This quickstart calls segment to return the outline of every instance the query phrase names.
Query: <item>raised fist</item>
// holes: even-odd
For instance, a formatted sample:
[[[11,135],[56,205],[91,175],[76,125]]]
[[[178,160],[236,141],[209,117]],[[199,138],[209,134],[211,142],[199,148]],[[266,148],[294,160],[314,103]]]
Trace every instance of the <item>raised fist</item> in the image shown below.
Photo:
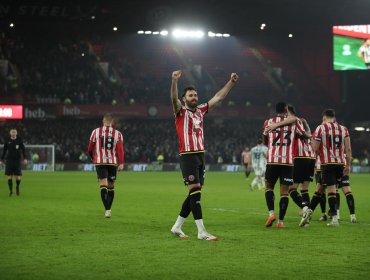
[[[239,77],[236,73],[232,73],[231,76],[231,81],[235,83],[237,81]]]
[[[172,79],[177,80],[181,77],[181,70],[176,70],[178,71],[174,71],[172,74]]]

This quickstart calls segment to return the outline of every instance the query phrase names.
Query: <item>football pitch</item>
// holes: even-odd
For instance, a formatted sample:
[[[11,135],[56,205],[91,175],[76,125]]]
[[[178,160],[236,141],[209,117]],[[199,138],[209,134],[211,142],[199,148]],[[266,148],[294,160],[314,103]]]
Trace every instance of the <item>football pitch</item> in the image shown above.
[[[0,192],[0,280],[33,279],[107,279],[300,279],[370,279],[370,174],[352,174],[351,180],[356,206],[357,225],[349,223],[349,214],[345,199],[341,193],[341,225],[337,228],[328,228],[325,222],[318,221],[320,214],[318,208],[308,228],[299,228],[298,209],[291,199],[285,221],[286,229],[266,228],[264,224],[267,214],[263,191],[250,191],[248,186],[252,179],[246,181],[243,173],[207,173],[206,183],[202,193],[203,216],[207,230],[218,237],[220,242],[196,240],[196,227],[192,217],[188,218],[183,229],[190,237],[184,240],[172,235],[170,229],[178,214],[183,200],[187,193],[179,172],[131,172],[119,173],[111,219],[105,219],[95,174],[91,172],[66,172],[42,173],[24,172],[20,196],[8,197],[6,178],[2,177]],[[278,209],[278,187],[276,193],[275,208]],[[310,190],[311,196],[314,188],[312,184]]]
[[[334,60],[333,62],[334,66],[334,70],[365,70],[367,69],[361,57],[357,57],[357,53],[363,41],[362,39],[354,38],[345,36],[333,35],[333,42],[334,46],[333,50],[334,54]]]

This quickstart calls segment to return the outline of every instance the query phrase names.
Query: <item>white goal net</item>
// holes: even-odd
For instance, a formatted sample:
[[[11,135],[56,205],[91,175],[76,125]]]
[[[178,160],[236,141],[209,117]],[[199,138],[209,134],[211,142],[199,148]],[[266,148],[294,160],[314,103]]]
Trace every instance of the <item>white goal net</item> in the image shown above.
[[[25,144],[27,158],[28,162],[26,170],[37,171],[55,171],[55,145],[31,145]],[[0,145],[0,157],[3,152],[3,145]],[[0,167],[3,168],[5,167]]]

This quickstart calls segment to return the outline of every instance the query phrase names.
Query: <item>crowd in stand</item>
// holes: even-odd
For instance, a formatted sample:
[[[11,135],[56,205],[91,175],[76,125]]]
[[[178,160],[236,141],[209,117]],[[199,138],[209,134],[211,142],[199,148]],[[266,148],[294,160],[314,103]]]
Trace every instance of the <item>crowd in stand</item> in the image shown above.
[[[117,43],[113,41],[102,43],[98,40],[88,39],[77,36],[66,38],[51,36],[39,37],[35,38],[31,36],[7,36],[3,35],[0,41],[0,58],[10,62],[6,75],[0,78],[0,97],[9,99],[19,103],[38,103],[107,104],[159,103],[168,99],[169,78],[172,71],[179,68],[185,70],[187,74],[182,78],[181,83],[194,83],[204,96],[209,97],[228,79],[231,72],[210,59],[209,65],[201,65],[198,59],[193,60],[191,56],[200,54],[191,51],[177,50],[182,56],[175,52],[176,46],[162,45],[157,42],[151,42],[150,46],[142,46],[138,49],[134,40],[121,41]],[[244,87],[236,88],[229,105],[257,103],[266,104],[266,96],[273,103],[276,96],[273,88],[265,81],[261,80],[257,85],[249,89]],[[263,72],[256,73],[246,70],[244,65],[234,65],[232,71],[239,73],[245,77],[244,81],[255,84],[258,80],[255,76],[263,77]],[[229,56],[230,60],[240,61],[237,49],[234,49],[235,56]],[[246,60],[245,64],[252,68],[253,64]]]
[[[86,152],[91,131],[95,128],[101,125],[101,120],[76,120],[64,119],[66,120],[36,121],[25,121],[18,123],[6,123],[1,125],[1,130],[0,143],[3,143],[8,135],[6,132],[13,126],[17,127],[20,135],[26,144],[51,144],[55,145],[55,154],[57,162],[76,162],[87,161],[81,155]],[[140,162],[145,163],[157,161],[158,155],[163,155],[165,162],[178,162],[178,140],[173,119],[167,120],[122,120],[117,124],[117,128],[123,133],[124,141],[125,156],[126,162]],[[254,145],[260,132],[260,128],[262,124],[239,122],[241,123],[229,122],[218,123],[212,120],[207,120],[205,134],[207,151],[206,156],[208,163],[215,163],[219,162],[228,163],[239,163],[240,159],[240,155],[245,146]]]
[[[187,69],[188,73],[181,81],[180,87],[194,81],[203,100],[211,98],[218,88],[215,82],[229,78],[229,71],[211,60],[209,65],[198,65],[197,54],[188,50],[184,57],[184,49],[180,50],[165,44],[161,45],[149,44],[135,49],[137,42],[122,41],[118,42],[81,38],[75,35],[68,39],[55,36],[47,36],[35,38],[31,36],[11,36],[0,34],[0,99],[4,102],[47,104],[52,103],[83,104],[145,104],[169,102],[170,71],[178,68]],[[101,120],[77,120],[62,119],[58,120],[33,121],[27,120],[18,125],[20,134],[28,144],[54,144],[56,149],[56,162],[76,162],[88,160],[85,155],[89,134],[93,128],[100,125]],[[177,138],[173,120],[123,120],[118,128],[122,130],[125,140],[126,162],[155,162],[159,155],[163,155],[165,162],[178,162]],[[239,163],[240,155],[245,146],[253,146],[261,134],[262,123],[258,121],[227,121],[219,122],[211,118],[205,128],[206,145],[207,151],[206,158],[208,163]],[[255,73],[252,66],[245,68],[242,63],[235,70],[246,80],[259,80],[258,92],[246,92],[246,88],[236,87],[228,97],[225,106],[243,105],[250,106],[258,103],[271,105],[275,102],[274,98],[280,98],[266,81],[254,78],[262,77],[264,73]],[[6,133],[1,133],[0,143],[3,143]],[[3,126],[0,122],[1,127],[7,128],[8,123]],[[360,140],[360,147],[365,147]]]

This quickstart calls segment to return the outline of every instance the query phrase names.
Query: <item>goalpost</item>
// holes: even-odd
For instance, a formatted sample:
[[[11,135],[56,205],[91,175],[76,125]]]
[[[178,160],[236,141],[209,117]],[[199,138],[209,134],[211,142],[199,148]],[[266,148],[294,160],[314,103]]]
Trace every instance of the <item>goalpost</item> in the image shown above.
[[[42,145],[44,144],[33,145],[25,144],[27,158],[28,162],[26,170],[37,171],[55,171],[55,145]],[[4,145],[0,145],[0,155],[2,154]]]

